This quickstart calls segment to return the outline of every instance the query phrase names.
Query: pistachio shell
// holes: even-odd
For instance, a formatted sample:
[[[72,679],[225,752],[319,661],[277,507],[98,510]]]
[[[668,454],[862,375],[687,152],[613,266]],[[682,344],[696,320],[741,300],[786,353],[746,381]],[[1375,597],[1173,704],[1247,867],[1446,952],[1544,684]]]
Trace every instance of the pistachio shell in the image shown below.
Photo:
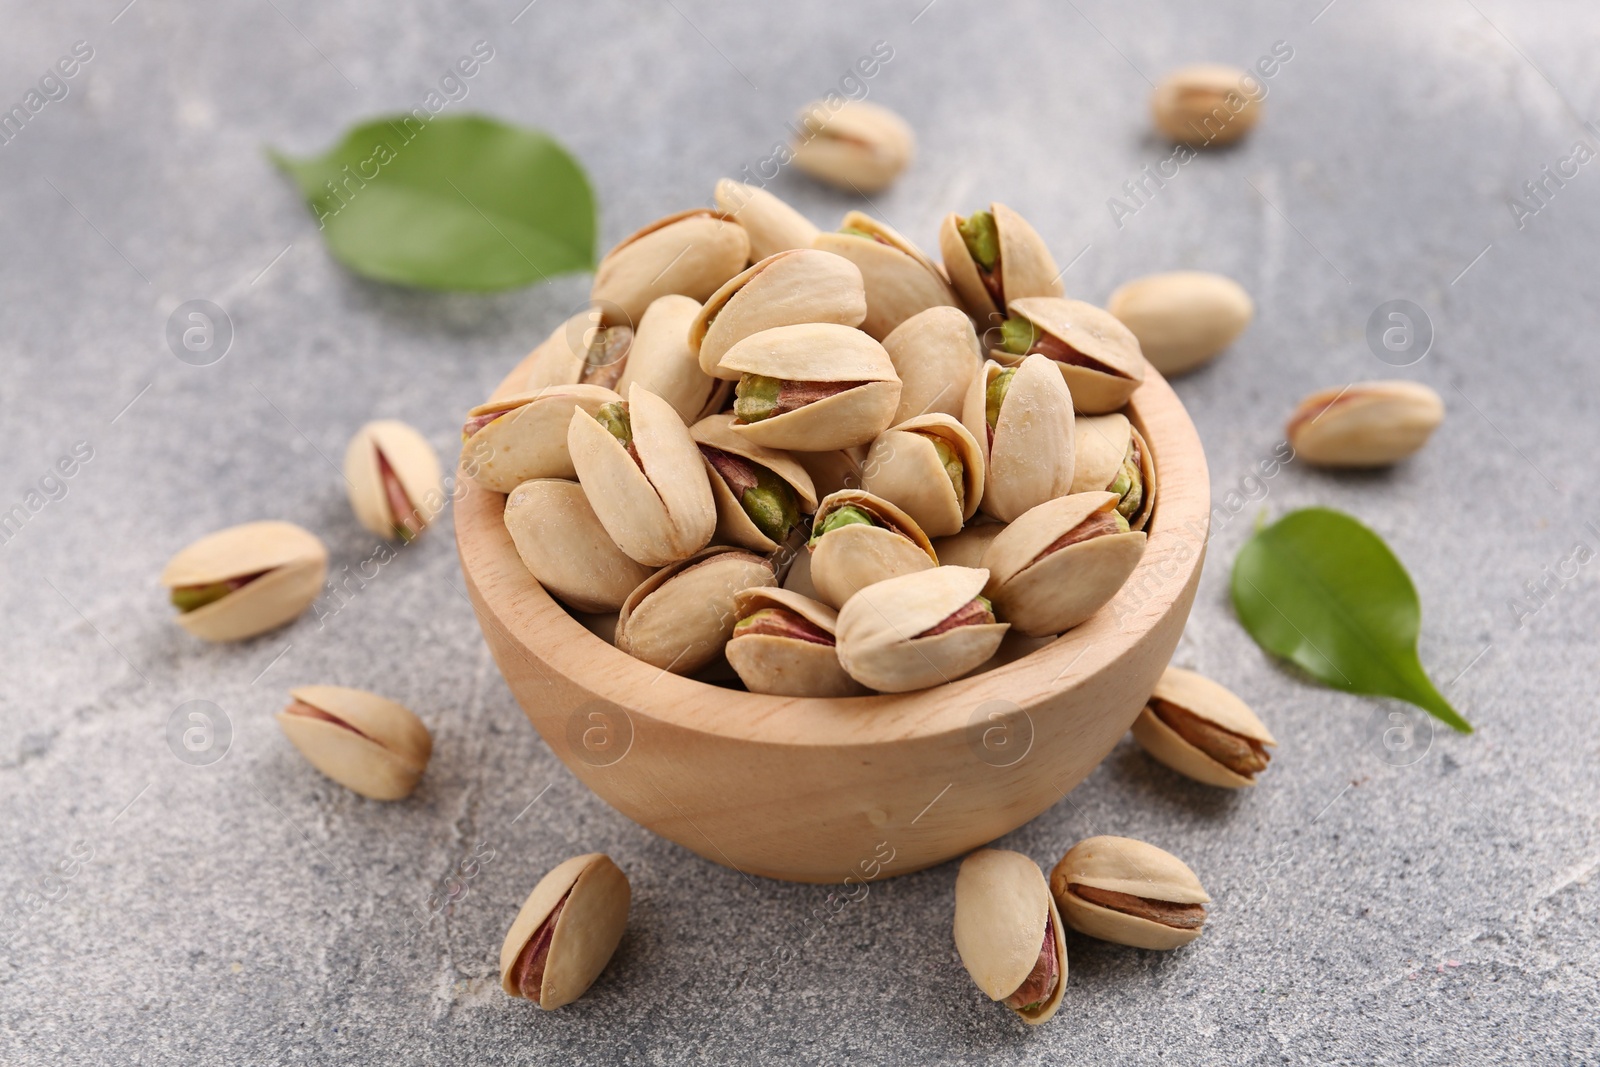
[[[851,192],[870,193],[889,186],[910,162],[914,152],[914,136],[908,124],[895,111],[864,101],[839,100],[835,97],[810,103],[799,115],[807,135],[797,137],[792,147],[792,161],[807,173],[820,180]]]
[[[209,585],[259,575],[218,599],[177,616],[177,623],[194,636],[211,641],[233,641],[261,634],[293,620],[312,604],[322,589],[327,567],[327,550],[313,534],[294,524],[276,521],[259,521],[223,529],[195,541],[171,558],[159,577],[168,590]]]
[[[1064,291],[1060,278],[1061,273],[1042,238],[1022,216],[1005,205],[995,201],[989,207],[998,240],[999,255],[996,264],[1000,277],[1001,301],[997,303],[984,281],[984,271],[972,256],[959,230],[960,216],[953,212],[946,216],[940,227],[939,240],[942,261],[954,287],[970,314],[984,325],[992,325],[1005,316],[1005,303],[1022,296],[1061,297]]]
[[[543,1010],[553,1010],[578,999],[588,990],[612,956],[624,933],[632,896],[626,876],[606,854],[594,853],[567,859],[543,877],[526,900],[503,942],[500,959],[502,987],[512,997],[524,996],[514,973],[520,956],[559,905],[561,909],[549,945],[541,983],[535,1000]]]
[[[899,398],[901,384],[882,345],[852,327],[826,323],[807,323],[773,328],[741,340],[724,354],[721,365],[724,370],[798,382],[857,382],[864,383],[773,417],[750,423],[734,421],[733,428],[752,442],[772,448],[806,451],[829,451],[867,443],[888,427]]]
[[[784,250],[795,248],[810,248],[819,232],[818,227],[785,202],[763,189],[724,178],[717,182],[715,196],[718,207],[737,221],[747,232],[750,246],[750,259],[757,262]]]
[[[690,326],[701,312],[701,305],[690,297],[674,294],[658,298],[649,305],[638,325],[625,368],[617,385],[617,391],[625,396],[631,384],[636,383],[666,400],[687,424],[721,407],[732,387],[703,373],[692,352],[687,339]]]
[[[814,514],[818,502],[811,478],[803,466],[787,453],[755,444],[733,430],[733,414],[725,412],[707,417],[690,427],[691,438],[699,445],[705,445],[748,460],[771,471],[791,487],[797,499],[799,513],[803,516]],[[737,545],[763,553],[776,552],[780,546],[760,530],[722,477],[707,461],[709,479],[717,509],[716,540]]]
[[[1003,523],[987,520],[980,516],[976,523],[966,526],[956,534],[934,539],[932,545],[939,561],[944,564],[966,567],[979,567],[984,553],[990,544],[1006,527]]]
[[[508,493],[527,480],[548,478],[571,479],[577,477],[567,446],[567,432],[575,408],[592,416],[600,406],[623,399],[610,389],[587,385],[567,385],[522,392],[472,408],[467,420],[499,412],[499,416],[463,440],[461,463],[477,484],[490,491]]]
[[[1221,275],[1194,270],[1147,275],[1124,284],[1111,294],[1106,309],[1126,325],[1138,340],[1143,354],[1151,365],[1170,378],[1206,363],[1233,342],[1252,321],[1254,307],[1250,297],[1238,283]]]
[[[1158,489],[1153,456],[1142,434],[1120,412],[1096,416],[1078,416],[1075,421],[1076,460],[1071,492],[1108,491],[1119,474],[1131,444],[1137,447],[1142,485],[1139,506],[1128,518],[1131,530],[1144,530],[1154,509]]]
[[[1099,512],[1113,512],[1117,498],[1114,494],[1089,492],[1062,497],[1041,504],[1020,516],[992,541],[982,560],[992,575],[985,594],[994,602],[996,613],[1028,637],[1062,633],[1088,619],[1116,594],[1141,559],[1147,537],[1142,532],[1108,533],[1070,544],[1041,557],[1056,541]]]
[[[981,447],[961,422],[946,413],[917,416],[885,432],[873,442],[863,467],[863,489],[900,507],[930,536],[954,535],[976,511],[984,491],[985,459]],[[944,440],[962,464],[962,493],[960,499],[931,438]]]
[[[1145,362],[1136,337],[1126,326],[1107,311],[1081,301],[1044,297],[1028,297],[1010,301],[1008,311],[1031,322],[1041,334],[1046,334],[1099,365],[1094,367],[1053,360],[1069,387],[1078,413],[1099,414],[1121,409],[1144,379]],[[995,348],[990,355],[1006,364],[1017,362],[1017,356]]]
[[[1275,739],[1246,704],[1223,686],[1194,672],[1168,666],[1132,729],[1135,739],[1155,759],[1179,773],[1205,784],[1226,788],[1254,786],[1255,775],[1240,773],[1206,750],[1191,743],[1158,714],[1158,703],[1164,703],[1195,719],[1206,733],[1221,739],[1224,752],[1237,752],[1248,757],[1256,752],[1265,763],[1264,746],[1276,745]]]
[[[1068,494],[1072,485],[1076,459],[1073,396],[1047,356],[1035,355],[1024,358],[1017,366],[991,437],[986,416],[988,383],[1006,369],[992,361],[986,362],[969,386],[961,420],[975,440],[986,449],[987,462],[982,510],[993,518],[1008,522],[1041,502]]]
[[[735,634],[724,649],[728,660],[750,692],[790,697],[845,697],[865,694],[866,690],[841,668],[834,645],[765,633]],[[742,591],[733,598],[739,621],[767,608],[781,608],[793,612],[831,636],[835,632],[837,612],[818,601],[786,589],[754,588]]]
[[[1172,71],[1157,83],[1151,97],[1152,118],[1162,133],[1178,142],[1194,145],[1227,145],[1244,136],[1258,122],[1262,108],[1261,99],[1245,91],[1252,75],[1240,68],[1218,64],[1195,64]]]
[[[581,486],[575,481],[536,478],[517,486],[506,500],[504,523],[525,566],[547,591],[580,612],[606,612],[619,610],[630,593],[655,572],[651,567],[635,562],[615,545],[596,516]]]
[[[791,455],[810,475],[819,500],[828,495],[843,489],[860,489],[862,480],[861,468],[868,446],[862,445],[840,450],[821,452],[795,452]]]
[[[899,423],[919,415],[940,412],[960,417],[966,393],[972,379],[982,367],[983,357],[971,319],[957,307],[939,306],[922,311],[908,318],[887,335],[882,342],[902,383],[902,391],[893,422]]]
[[[701,208],[666,216],[640,229],[613,248],[598,264],[590,299],[603,308],[607,325],[632,325],[638,322],[649,304],[662,295],[682,294],[703,302],[748,263],[749,239],[742,227],[725,214]]]
[[[857,327],[866,315],[866,298],[859,269],[846,258],[807,247],[781,252],[758,262],[724,284],[706,303],[690,324],[686,340],[705,374],[736,380],[739,374],[720,368],[721,359],[732,345],[761,331],[782,326],[815,322]]]
[[[820,502],[812,524],[815,530],[833,510],[850,505],[861,509],[903,533],[885,527],[852,524],[825,533],[810,545],[809,574],[819,600],[837,609],[862,588],[883,580],[936,567],[939,562],[924,532],[909,515],[891,503],[862,490],[840,490]]]
[[[733,596],[750,587],[776,585],[773,563],[744,550],[717,545],[656,573],[632,592],[622,606],[616,636],[616,646],[638,659],[676,674],[690,674],[721,656],[737,620]]]
[[[436,452],[423,436],[411,426],[396,420],[380,420],[367,423],[349,441],[343,463],[349,501],[362,526],[381,537],[409,541],[421,532],[444,506],[441,466]],[[396,492],[404,498],[405,507],[395,498]]]
[[[1103,940],[1148,949],[1172,949],[1195,940],[1203,930],[1199,924],[1184,928],[1111,908],[1082,898],[1073,887],[1084,886],[1160,904],[1203,905],[1211,900],[1192,870],[1178,858],[1148,843],[1122,837],[1098,836],[1081,841],[1067,852],[1051,873],[1050,888],[1066,924],[1078,932]]]
[[[609,388],[616,384],[624,372],[631,353],[633,322],[615,325],[618,340],[609,335],[600,337],[599,330],[613,328],[602,325],[602,308],[590,307],[575,314],[558,326],[530,354],[530,368],[524,388],[534,392],[551,387],[581,384]],[[591,347],[598,342],[600,346],[591,354]]]
[[[338,686],[314,685],[296,688],[290,692],[295,702],[275,717],[287,738],[314,767],[329,778],[362,795],[375,800],[395,800],[410,795],[428,764],[432,749],[432,737],[419,719],[406,707],[370,692]],[[308,706],[337,721],[295,712],[297,704]]]
[[[841,607],[837,627],[839,660],[847,672],[859,682],[879,692],[907,692],[951,681],[973,671],[995,653],[1008,627],[1005,623],[980,623],[958,626],[936,635],[922,636],[979,596],[989,576],[986,570],[943,566],[883,580],[858,591]]]
[[[1059,1007],[1067,981],[1068,967],[1063,925],[1051,892],[1038,865],[1025,855],[1009,850],[985,849],[972,853],[963,861],[957,876],[954,933],[956,946],[966,968],[981,991],[995,1001],[1006,1000],[1025,982],[1038,961],[1048,926],[1053,935],[1060,974],[1054,989],[1039,1008],[1030,1013],[1016,1012],[1025,1022],[1035,1025],[1047,1021]]]
[[[841,255],[855,263],[862,275],[867,301],[867,314],[860,327],[874,338],[883,339],[909,318],[932,307],[945,306],[960,307],[958,298],[939,268],[913,244],[888,225],[852,210],[844,216],[843,226],[871,233],[873,237],[863,237],[852,233],[822,232],[813,244],[815,248]]]
[[[1395,463],[1420,450],[1444,418],[1444,405],[1438,394],[1421,383],[1398,380],[1360,382],[1311,394],[1299,403],[1285,430],[1297,457],[1315,465],[1335,467],[1379,467]]]

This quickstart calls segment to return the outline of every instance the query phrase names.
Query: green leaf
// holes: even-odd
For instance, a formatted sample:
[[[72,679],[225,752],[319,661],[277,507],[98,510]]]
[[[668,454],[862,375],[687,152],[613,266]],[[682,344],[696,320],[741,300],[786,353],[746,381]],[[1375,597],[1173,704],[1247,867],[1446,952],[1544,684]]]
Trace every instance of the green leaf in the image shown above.
[[[1299,509],[1256,533],[1238,553],[1232,574],[1232,597],[1240,621],[1262,649],[1293,662],[1327,684],[1354,693],[1389,696],[1415,704],[1464,734],[1473,730],[1436,689],[1420,663],[1416,650],[1421,614],[1417,593],[1404,567],[1380,537],[1351,516],[1328,508]]]
[[[492,291],[521,286],[559,274],[594,269],[596,227],[594,197],[583,169],[565,149],[545,134],[476,115],[438,117],[424,124],[404,113],[357,126],[321,158],[293,159],[269,148],[269,157],[296,182],[318,219],[332,255],[356,273],[387,282],[445,290]]]

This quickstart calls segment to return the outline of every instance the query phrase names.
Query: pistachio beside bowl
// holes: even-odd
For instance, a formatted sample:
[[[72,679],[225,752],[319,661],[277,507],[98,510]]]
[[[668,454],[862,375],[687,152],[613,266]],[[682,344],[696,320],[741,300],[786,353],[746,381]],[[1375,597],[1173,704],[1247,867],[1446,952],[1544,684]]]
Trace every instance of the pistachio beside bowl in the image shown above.
[[[430,760],[432,749],[431,734],[413,712],[396,702],[362,690],[330,685],[310,685],[291,690],[291,702],[276,718],[286,737],[314,767],[332,780],[368,798],[386,801],[400,799],[411,794]]]
[[[193,635],[209,641],[241,640],[272,630],[293,620],[312,604],[322,589],[327,570],[328,553],[320,540],[303,528],[287,522],[261,521],[230,527],[197,540],[172,557],[159,577],[179,613],[176,622]]]
[[[529,894],[505,937],[500,954],[501,986],[509,996],[530,1000],[546,1011],[566,1006],[584,995],[611,959],[625,931],[631,903],[631,889],[624,873],[609,857],[599,852],[569,858],[546,874]]]
[[[1146,949],[1169,950],[1188,944],[1202,935],[1210,898],[1192,870],[1178,858],[1148,843],[1123,837],[1099,836],[1083,840],[1068,850],[1050,874],[1050,889],[1065,921],[1074,931],[1102,940]]]
[[[1202,783],[1225,788],[1251,787],[1272,758],[1268,750],[1277,741],[1246,704],[1223,686],[1194,672],[1168,666],[1132,729],[1135,739],[1152,757],[1179,773]]]
[[[1060,1007],[1067,981],[1068,965],[1061,913],[1039,866],[1025,855],[1008,850],[984,849],[970,854],[962,863],[956,880],[954,938],[961,960],[976,984],[991,1000],[1001,1002],[1030,1026],[1048,1021]]]

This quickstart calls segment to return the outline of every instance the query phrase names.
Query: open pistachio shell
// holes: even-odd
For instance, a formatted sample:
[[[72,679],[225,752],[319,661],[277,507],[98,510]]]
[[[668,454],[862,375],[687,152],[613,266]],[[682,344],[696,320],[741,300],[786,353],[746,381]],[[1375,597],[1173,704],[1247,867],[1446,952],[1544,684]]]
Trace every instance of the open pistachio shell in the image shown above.
[[[884,432],[873,442],[863,466],[863,489],[901,507],[930,537],[954,535],[974,515],[983,496],[985,481],[985,460],[982,448],[960,421],[948,414],[936,413],[914,417]]]
[[[1301,400],[1286,427],[1286,434],[1298,458],[1319,466],[1365,468],[1385,466],[1399,461],[1420,450],[1443,420],[1445,412],[1442,400],[1434,390],[1419,383],[1402,380],[1366,381],[1318,391]]]
[[[611,325],[602,324],[602,310],[598,307],[590,307],[572,316],[557,327],[530,355],[530,368],[524,388],[534,392],[548,387],[581,384],[614,389],[625,371],[634,339],[633,322]]]
[[[895,112],[867,101],[841,100],[837,96],[809,104],[799,115],[806,132],[792,144],[793,164],[814,177],[848,191],[868,194],[888,186],[910,162],[914,149],[914,135],[909,125]]]
[[[845,215],[842,226],[855,232],[821,232],[813,247],[848,258],[860,269],[865,289],[868,310],[860,328],[880,341],[909,318],[933,306],[961,306],[940,268],[913,244],[888,225],[854,210]]]
[[[626,876],[606,854],[594,853],[568,859],[546,874],[529,895],[508,932],[501,949],[500,964],[502,987],[508,995],[533,1000],[544,1010],[553,1010],[576,1000],[588,990],[613,955],[625,931],[632,895]]]
[[[1124,467],[1131,457],[1137,462],[1139,474],[1136,486],[1129,478],[1130,488],[1117,507],[1135,531],[1144,529],[1154,508],[1158,489],[1153,455],[1142,434],[1120,412],[1096,416],[1079,416],[1075,421],[1076,460],[1071,492],[1076,493],[1094,491],[1117,491],[1112,488],[1125,474]],[[1137,489],[1137,501],[1131,494]]]
[[[1063,918],[1072,929],[1091,937],[1141,948],[1161,950],[1178,948],[1200,937],[1206,915],[1203,905],[1211,900],[1192,870],[1178,858],[1148,843],[1124,837],[1096,836],[1074,844],[1052,871],[1049,886]]]
[[[1068,969],[1063,923],[1039,865],[1023,854],[1007,850],[985,849],[970,854],[961,864],[956,883],[954,939],[963,962],[979,989],[993,1001],[1010,1001],[1030,979],[1043,1000],[1020,1007],[1007,1006],[1032,1026],[1047,1021],[1059,1008],[1067,981]],[[1056,977],[1053,986],[1047,977],[1053,969]]]
[[[725,282],[745,268],[749,255],[749,238],[741,226],[726,214],[702,208],[663,217],[635,232],[612,249],[598,264],[590,299],[604,310],[607,325],[635,325],[648,307],[659,296],[679,293],[703,302]]]
[[[1025,358],[1012,369],[991,361],[985,363],[968,388],[961,421],[987,454],[984,496],[980,505],[985,514],[1007,523],[1041,502],[1070,493],[1076,460],[1073,397],[1048,357],[1036,355]],[[988,421],[990,384],[1009,370],[1013,370],[992,430]]]
[[[882,342],[902,383],[900,401],[894,417],[895,424],[920,415],[941,412],[960,417],[967,389],[984,362],[972,320],[959,307],[939,306],[920,312],[904,321],[886,336]]]
[[[1006,528],[1005,524],[979,516],[975,522],[966,526],[956,534],[933,539],[932,544],[939,561],[943,564],[967,567],[978,567],[982,565],[982,558],[990,543]]]
[[[773,328],[740,340],[722,356],[722,370],[787,383],[849,384],[850,387],[758,421],[735,420],[734,431],[765,447],[803,451],[830,451],[867,443],[888,427],[899,400],[900,381],[883,346],[853,327],[832,323],[807,323]]]
[[[1105,307],[1134,333],[1148,362],[1168,377],[1182,374],[1209,361],[1240,336],[1253,317],[1254,303],[1240,284],[1222,275],[1196,271],[1180,271],[1139,277],[1115,289]]]
[[[709,416],[690,427],[691,436],[696,444],[741,458],[769,471],[788,486],[794,497],[796,518],[808,516],[816,511],[818,500],[810,475],[790,454],[755,444],[732,430],[733,415],[727,412]],[[708,474],[717,509],[716,540],[737,545],[763,553],[775,552],[781,543],[771,538],[757,526],[745,504],[734,492],[728,481],[707,457]]]
[[[746,337],[775,327],[815,322],[857,327],[866,315],[866,299],[860,271],[851,261],[831,253],[805,248],[783,251],[758,262],[724,284],[695,316],[688,330],[687,343],[705,374],[737,381],[739,374],[719,366],[729,348]]]
[[[322,589],[327,569],[327,552],[321,541],[300,526],[281,521],[261,521],[234,526],[202,537],[171,557],[159,578],[182,610],[175,620],[195,637],[213,641],[231,641],[256,636],[291,621],[311,605]]]
[[[587,385],[567,385],[522,392],[472,408],[464,428],[461,464],[479,486],[494,492],[508,493],[527,480],[549,478],[573,479],[576,475],[567,446],[567,432],[575,408],[591,415],[604,404],[620,401],[623,397],[609,389]]]
[[[1248,706],[1227,688],[1194,672],[1168,666],[1132,729],[1135,739],[1152,757],[1179,773],[1205,784],[1226,788],[1250,787],[1271,758],[1265,747],[1277,745],[1275,739]]]
[[[925,533],[910,516],[890,502],[862,490],[840,490],[821,500],[813,520],[813,531],[820,530],[832,513],[846,507],[858,509],[872,519],[872,524],[847,524],[819,535],[814,532],[810,546],[809,575],[819,599],[837,609],[862,588],[889,578],[934,568],[939,562]]]
[[[617,391],[625,396],[631,384],[636,383],[666,400],[687,424],[723,406],[732,386],[704,374],[692,353],[687,339],[690,326],[701,312],[701,305],[690,297],[674,294],[661,297],[651,303],[638,324],[624,371],[617,385]]]
[[[975,257],[962,232],[962,225],[978,221],[979,213],[965,221],[953,211],[944,218],[938,235],[942,261],[954,287],[972,316],[987,327],[1003,319],[1008,301],[1021,297],[1061,297],[1064,291],[1057,266],[1042,238],[1021,215],[998,201],[989,206],[984,238],[992,243],[993,257],[989,267]]]
[[[431,758],[432,737],[418,717],[402,705],[369,692],[340,686],[310,685],[291,690],[292,703],[275,717],[287,738],[315,768],[334,781],[368,798],[387,801],[403,798],[412,792]]]
[[[980,595],[990,575],[985,570],[943,566],[891,578],[863,588],[842,605],[837,625],[838,656],[846,671],[859,682],[879,692],[908,692],[954,680],[977,668],[994,654],[1009,626],[1004,623],[985,621],[983,612],[974,620],[950,625],[974,604],[982,607]]]
[[[1126,523],[1115,513],[1116,495],[1104,491],[1069,495],[1038,505],[1008,525],[991,543],[982,560],[992,576],[985,594],[993,601],[997,615],[1028,636],[1059,634],[1087,620],[1116,594],[1141,559],[1147,536],[1142,532],[1125,531]],[[1083,538],[1056,546],[1075,534]]]
[[[709,543],[716,527],[716,508],[703,459],[682,420],[665,400],[636,384],[629,389],[627,405],[632,437],[630,449],[586,411],[574,410],[568,431],[568,447],[579,481],[597,517],[616,545],[637,562],[656,568],[688,557]]]
[[[503,519],[521,559],[531,573],[547,591],[579,612],[601,613],[619,610],[629,594],[655,571],[631,559],[614,544],[594,512],[581,486],[573,480],[537,479],[518,485],[507,498]]]
[[[1033,324],[1033,351],[1043,351],[1056,365],[1070,389],[1078,413],[1099,414],[1121,409],[1143,381],[1146,364],[1135,335],[1109,312],[1085,302],[1051,297],[1027,297],[1009,301],[1008,314]],[[993,343],[998,331],[990,330],[991,357],[1007,365],[1021,358]]]
[[[750,692],[791,697],[844,697],[864,694],[867,690],[848,675],[839,663],[835,646],[836,612],[822,603],[790,590],[775,588],[749,588],[733,598],[739,621],[724,653]],[[778,616],[772,623],[746,622],[763,611]]]
[[[617,647],[643,661],[677,674],[690,674],[720,657],[738,618],[734,606],[734,595],[747,588],[776,585],[773,563],[748,551],[717,545],[656,573],[632,592],[622,606],[616,636]]]
[[[735,219],[747,231],[750,247],[750,260],[757,262],[786,249],[810,248],[819,232],[818,227],[785,202],[763,189],[725,178],[719,180],[715,188],[715,200],[721,211]]]
[[[380,420],[367,423],[350,440],[344,458],[344,471],[350,504],[364,528],[383,537],[411,542],[443,508],[445,501],[440,462],[434,449],[417,430],[398,420]]]
[[[862,445],[845,449],[822,452],[795,452],[791,455],[810,475],[819,500],[828,495],[843,489],[860,489],[862,482],[862,466],[868,446]]]

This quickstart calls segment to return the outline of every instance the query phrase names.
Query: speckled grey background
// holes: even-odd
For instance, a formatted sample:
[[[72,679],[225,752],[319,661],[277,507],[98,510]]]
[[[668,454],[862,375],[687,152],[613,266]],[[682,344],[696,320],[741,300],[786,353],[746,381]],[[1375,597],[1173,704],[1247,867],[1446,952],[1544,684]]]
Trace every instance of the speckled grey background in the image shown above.
[[[1507,201],[1570,156],[1600,109],[1592,4],[1496,0],[981,3],[588,4],[573,0],[400,4],[266,0],[239,8],[158,0],[12,3],[0,34],[0,104],[9,107],[80,39],[94,57],[0,154],[0,512],[25,509],[0,546],[0,1060],[8,1064],[394,1062],[1596,1063],[1600,990],[1600,781],[1594,704],[1600,514],[1595,351],[1600,164],[1588,163],[1517,216]],[[1098,301],[1127,276],[1180,266],[1224,271],[1255,294],[1260,315],[1231,353],[1178,385],[1207,445],[1219,515],[1208,568],[1179,658],[1243,693],[1282,740],[1270,772],[1250,795],[1229,796],[1181,781],[1125,743],[1062,804],[1001,842],[1050,865],[1076,838],[1105,831],[1146,838],[1187,858],[1216,899],[1205,938],[1167,956],[1072,939],[1070,989],[1055,1021],[1031,1032],[975,992],[949,939],[954,865],[880,883],[842,910],[826,889],[746,878],[649,835],[591,796],[536,739],[489,660],[463,594],[448,518],[334,614],[235,647],[204,647],[173,626],[154,577],[168,555],[201,533],[250,518],[281,517],[314,528],[352,571],[376,546],[351,518],[333,461],[365,418],[408,419],[448,455],[462,412],[587,294],[584,276],[490,298],[410,292],[358,280],[329,261],[310,217],[261,150],[319,151],[358,118],[417,105],[477,40],[496,50],[460,105],[551,130],[584,161],[599,191],[606,246],[654,216],[704,201],[716,177],[760,164],[797,106],[827,91],[878,40],[894,49],[869,95],[905,113],[921,138],[917,165],[872,207],[927,246],[944,211],[998,198],[1023,210],[1053,244],[1071,294]],[[1332,693],[1267,663],[1232,619],[1226,570],[1257,517],[1312,503],[1345,508],[1378,528],[1412,569],[1425,606],[1422,660],[1479,733],[1409,735],[1404,706]],[[632,877],[635,911],[619,953],[586,1000],[550,1016],[501,995],[494,975],[501,936],[537,875],[569,853],[608,850]],[[394,806],[360,800],[312,772],[270,721],[290,685],[315,680],[373,687],[413,705],[434,729],[437,754],[417,796]],[[1395,374],[1431,383],[1450,413],[1428,450],[1390,473],[1336,477],[1294,465],[1260,479],[1293,400],[1312,388]],[[1116,225],[1106,201],[1170,150],[1146,133],[1147,79],[1195,58],[1251,64],[1282,40],[1294,54],[1270,82],[1267,118],[1244,147],[1195,160]],[[236,332],[227,357],[206,368],[180,363],[162,340],[168,314],[190,298],[222,304]],[[1425,308],[1436,337],[1422,362],[1395,372],[1368,350],[1367,317],[1392,298]],[[182,763],[165,740],[169,717],[188,700],[212,701],[232,728],[226,757],[206,767]],[[770,186],[823,223],[860,204],[785,172]],[[47,477],[75,448],[93,455],[66,480]]]

